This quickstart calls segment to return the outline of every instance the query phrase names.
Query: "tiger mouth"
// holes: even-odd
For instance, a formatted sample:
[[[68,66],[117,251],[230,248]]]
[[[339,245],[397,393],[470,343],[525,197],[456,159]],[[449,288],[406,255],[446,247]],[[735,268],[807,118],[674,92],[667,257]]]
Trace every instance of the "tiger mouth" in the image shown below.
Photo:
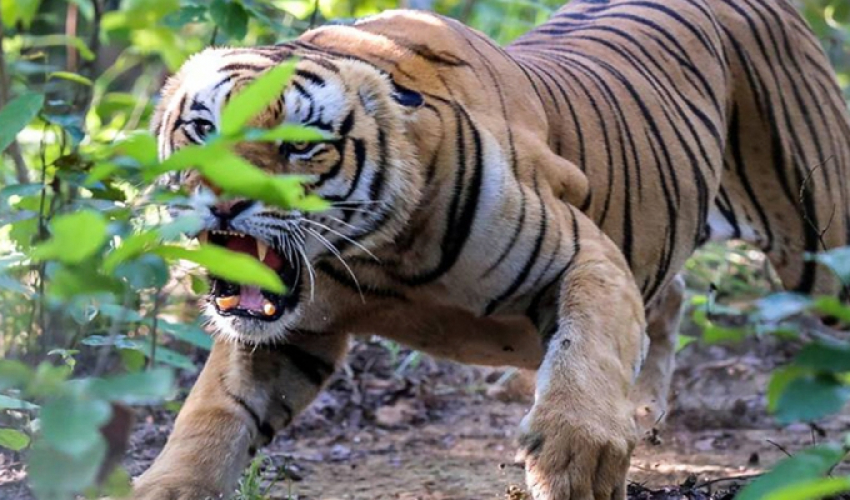
[[[210,296],[217,313],[222,316],[236,316],[271,322],[277,320],[287,312],[294,310],[298,303],[300,288],[300,263],[286,259],[277,249],[249,235],[234,231],[212,230],[203,232],[197,237],[201,243],[208,243],[226,248],[232,251],[247,254],[259,260],[276,272],[286,287],[286,291],[282,294],[273,293],[255,286],[234,283],[212,274]]]

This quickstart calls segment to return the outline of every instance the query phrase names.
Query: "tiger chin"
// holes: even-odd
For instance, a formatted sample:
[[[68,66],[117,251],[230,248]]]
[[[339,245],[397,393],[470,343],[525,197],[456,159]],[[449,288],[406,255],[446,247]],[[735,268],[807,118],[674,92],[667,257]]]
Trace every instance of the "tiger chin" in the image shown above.
[[[743,239],[764,250],[789,290],[833,294],[839,286],[829,273],[803,258],[805,252],[847,244],[850,125],[842,95],[816,39],[789,3],[668,0],[664,2],[573,0],[542,25],[504,48],[454,20],[423,12],[393,11],[346,26],[322,27],[280,46],[208,49],[192,58],[165,86],[152,124],[162,159],[188,145],[201,143],[220,126],[221,110],[230,97],[269,68],[298,57],[295,74],[283,93],[251,125],[270,128],[286,122],[320,128],[327,138],[319,143],[245,143],[236,152],[268,173],[309,175],[309,191],[329,200],[328,210],[306,213],[272,207],[253,200],[215,198],[218,188],[193,171],[164,180],[191,193],[183,209],[202,219],[201,240],[258,258],[280,275],[288,290],[282,295],[214,278],[206,310],[216,334],[213,350],[158,459],[135,483],[133,498],[194,500],[229,495],[248,461],[313,400],[344,359],[352,336],[380,335],[430,353],[472,364],[509,365],[538,370],[534,404],[520,425],[518,458],[524,462],[529,491],[536,500],[624,498],[630,455],[643,429],[658,424],[665,414],[684,287],[678,273],[694,250],[708,240]],[[765,36],[773,40],[774,58],[763,53]]]

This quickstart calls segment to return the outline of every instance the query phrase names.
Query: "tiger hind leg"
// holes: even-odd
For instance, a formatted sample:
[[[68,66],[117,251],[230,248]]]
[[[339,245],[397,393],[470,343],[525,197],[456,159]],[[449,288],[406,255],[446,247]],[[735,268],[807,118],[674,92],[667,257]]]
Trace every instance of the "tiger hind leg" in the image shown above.
[[[636,408],[636,417],[638,428],[646,435],[651,433],[665,418],[667,414],[668,394],[675,366],[675,356],[677,345],[678,332],[682,316],[681,308],[685,293],[685,284],[682,276],[677,276],[667,287],[656,303],[650,307],[647,316],[647,334],[650,340],[648,353],[630,397]]]

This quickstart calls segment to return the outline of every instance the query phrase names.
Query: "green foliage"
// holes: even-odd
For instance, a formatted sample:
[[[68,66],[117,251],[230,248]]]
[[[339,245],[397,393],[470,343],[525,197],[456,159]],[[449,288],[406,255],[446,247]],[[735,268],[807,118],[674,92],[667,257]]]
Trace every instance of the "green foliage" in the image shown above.
[[[173,384],[173,373],[167,369],[155,369],[147,372],[104,379],[95,377],[70,380],[71,371],[65,366],[55,367],[46,362],[33,369],[17,361],[0,361],[0,387],[17,389],[27,398],[43,400],[39,413],[40,430],[29,454],[29,478],[34,492],[42,499],[68,499],[92,485],[105,457],[107,445],[99,430],[112,416],[112,403],[148,403],[157,401],[171,393]],[[29,437],[18,430],[16,435],[4,429],[0,436],[0,444],[11,449],[21,449],[29,445]],[[112,494],[119,485],[111,484],[104,494]],[[30,410],[39,408],[33,405],[20,407]]]
[[[196,289],[197,269],[184,270],[185,262],[199,264],[217,276],[280,293],[285,290],[278,275],[253,257],[218,247],[194,244],[182,235],[199,231],[199,221],[188,217],[163,222],[158,215],[163,205],[185,202],[185,196],[158,189],[143,191],[142,187],[164,172],[197,168],[223,191],[222,196],[247,196],[290,209],[322,209],[324,202],[304,193],[301,178],[268,175],[232,152],[235,144],[245,141],[322,140],[323,134],[288,124],[272,130],[248,129],[248,124],[281,92],[295,66],[289,62],[255,80],[227,106],[223,132],[204,144],[159,162],[155,140],[146,132],[122,133],[123,128],[137,128],[150,109],[106,91],[113,74],[90,75],[44,68],[46,89],[58,84],[75,89],[67,98],[25,91],[0,110],[0,139],[4,148],[23,133],[37,133],[40,138],[36,149],[23,148],[33,181],[8,184],[0,190],[0,215],[7,224],[0,231],[0,245],[13,251],[0,264],[0,334],[19,356],[32,362],[49,357],[60,364],[43,361],[34,368],[17,360],[0,362],[0,406],[21,428],[0,427],[0,446],[26,453],[30,485],[39,499],[67,499],[76,494],[116,494],[127,490],[128,476],[122,470],[108,476],[100,487],[95,487],[108,448],[100,429],[113,417],[113,404],[151,404],[173,393],[173,368],[193,371],[197,368],[185,351],[191,348],[210,349],[211,341],[197,323],[170,319],[180,306],[167,290],[189,280]],[[125,10],[103,14],[102,25],[108,38],[130,42],[129,54],[159,57],[172,70],[201,45],[179,42],[176,33],[163,25],[170,16],[187,14],[191,5],[159,0],[125,2]],[[216,2],[208,13],[217,17],[224,8],[229,20],[223,35],[244,38],[249,9],[240,2]],[[69,113],[78,92],[91,92],[92,105],[78,114]],[[102,377],[104,359],[120,360],[124,374]],[[45,47],[58,40],[41,38],[34,40]],[[195,13],[208,12],[198,4]]]
[[[850,342],[814,334],[814,339],[807,342],[789,364],[775,370],[767,388],[768,409],[780,423],[811,422],[840,412],[850,400]],[[812,332],[805,332],[799,318],[806,315],[827,314],[845,323],[850,319],[850,306],[833,296],[808,296],[787,292],[773,293],[752,302],[748,308],[717,304],[717,291],[692,298],[694,322],[702,328],[702,341],[710,343],[739,341],[749,335],[777,334],[797,339],[812,336]],[[750,499],[817,499],[850,490],[850,477],[824,477],[847,454],[847,447],[825,446],[803,450],[781,462],[771,471],[748,485],[737,498]],[[839,248],[810,257],[829,268],[844,284],[850,275],[850,248]],[[755,274],[744,272],[744,282],[753,282]],[[693,261],[691,265],[704,265]]]
[[[850,485],[850,478],[838,478],[824,479],[825,475],[833,469],[847,454],[847,450],[837,446],[820,446],[807,449],[779,462],[770,472],[756,479],[735,497],[739,500],[803,500],[820,498],[847,490]]]
[[[285,471],[283,467],[276,476],[267,481],[263,480],[263,470],[270,461],[267,456],[257,455],[251,462],[239,482],[238,488],[232,500],[272,500],[270,492],[280,481]]]

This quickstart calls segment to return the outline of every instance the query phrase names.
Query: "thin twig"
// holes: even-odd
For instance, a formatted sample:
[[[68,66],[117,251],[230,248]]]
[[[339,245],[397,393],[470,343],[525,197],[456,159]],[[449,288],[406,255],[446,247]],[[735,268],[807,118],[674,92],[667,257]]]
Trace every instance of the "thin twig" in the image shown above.
[[[705,481],[694,486],[693,489],[700,489],[717,483],[731,481],[749,480],[754,479],[763,475],[764,474],[754,474],[734,476],[727,477],[710,480]]]
[[[809,214],[806,209],[806,202],[807,186],[812,179],[812,177],[816,171],[822,168],[829,162],[835,159],[834,155],[811,168],[807,168],[807,174],[800,187],[799,196],[800,207],[805,221],[817,233],[819,242],[824,252],[829,249],[824,239],[824,236],[832,224],[835,213],[835,206],[833,206],[833,211],[825,227],[821,229],[810,216],[815,214]]]
[[[793,456],[785,447],[767,438],[766,442],[774,446],[785,454],[789,457]]]

